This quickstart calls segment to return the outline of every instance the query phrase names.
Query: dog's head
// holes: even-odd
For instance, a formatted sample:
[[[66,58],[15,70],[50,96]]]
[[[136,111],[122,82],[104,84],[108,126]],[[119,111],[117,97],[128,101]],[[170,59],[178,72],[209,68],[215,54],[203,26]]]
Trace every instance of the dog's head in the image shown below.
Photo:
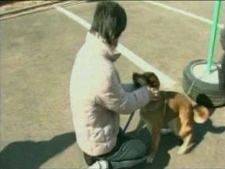
[[[160,85],[160,82],[157,76],[152,72],[146,72],[142,74],[137,73],[133,73],[133,81],[135,86],[138,87],[144,86],[147,85],[152,88],[159,89]]]

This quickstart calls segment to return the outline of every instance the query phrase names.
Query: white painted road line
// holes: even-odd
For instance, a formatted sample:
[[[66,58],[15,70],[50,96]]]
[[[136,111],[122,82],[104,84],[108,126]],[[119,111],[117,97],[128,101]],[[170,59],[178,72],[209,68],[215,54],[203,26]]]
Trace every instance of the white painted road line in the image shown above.
[[[73,20],[81,25],[87,29],[90,29],[91,25],[86,21],[73,13],[67,10],[66,10],[63,8],[59,6],[58,6],[56,7],[55,8],[55,9],[67,16]]]
[[[168,5],[163,4],[158,2],[152,1],[145,1],[143,2],[149,3],[156,6],[172,11],[176,13],[182,14],[182,15],[193,18],[202,22],[209,23],[207,24],[211,24],[213,23],[212,20],[205,18],[189,12],[186,12],[186,11],[175,8]],[[225,27],[224,26],[223,24],[218,23],[218,27],[221,28]]]
[[[148,71],[156,73],[162,83],[162,86],[165,87],[169,87],[175,84],[175,81],[170,78],[157,69],[153,67],[140,57],[138,56],[134,53],[124,46],[120,44],[119,44],[117,48],[117,50],[123,54],[127,59],[133,62],[133,63],[144,71]]]
[[[175,84],[176,82],[172,79],[147,63],[147,62],[135,54],[130,50],[121,44],[119,44],[117,48],[118,51],[122,53],[123,57],[124,56],[132,62],[137,66],[144,71],[151,71],[156,73],[162,83],[162,86],[165,87],[169,87]],[[71,12],[59,6],[54,8],[68,17],[75,21],[87,29],[90,29],[90,25],[91,26],[88,22]]]

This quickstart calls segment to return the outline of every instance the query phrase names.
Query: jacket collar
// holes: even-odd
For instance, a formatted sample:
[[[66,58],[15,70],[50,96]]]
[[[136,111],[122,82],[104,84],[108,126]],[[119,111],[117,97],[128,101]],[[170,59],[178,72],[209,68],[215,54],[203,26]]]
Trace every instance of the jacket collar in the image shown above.
[[[92,49],[96,49],[99,50],[100,53],[108,59],[113,62],[114,62],[120,57],[120,53],[116,52],[116,50],[105,43],[105,41],[100,35],[96,34],[95,35],[89,32],[88,31],[86,38],[86,43],[91,46]]]

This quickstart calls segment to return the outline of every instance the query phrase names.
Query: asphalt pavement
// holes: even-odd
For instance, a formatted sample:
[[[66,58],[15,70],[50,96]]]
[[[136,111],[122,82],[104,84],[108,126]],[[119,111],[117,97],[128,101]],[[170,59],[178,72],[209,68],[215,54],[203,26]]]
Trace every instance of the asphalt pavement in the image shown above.
[[[60,7],[54,7],[41,11],[0,21],[1,27],[1,90],[0,155],[2,159],[2,169],[36,169],[41,168],[46,169],[55,168],[60,169],[65,168],[70,169],[87,168],[79,148],[76,143],[76,138],[73,127],[69,99],[69,79],[76,53],[84,42],[88,26],[91,22],[96,2],[91,3],[73,3]],[[186,11],[211,21],[213,2],[209,1],[159,1],[155,4],[144,2],[118,1],[127,11],[128,19],[128,25],[120,40],[120,44],[123,48],[123,54],[116,64],[123,82],[132,82],[131,76],[133,72],[142,72],[147,67],[159,71],[163,78],[162,80],[166,90],[174,90],[182,92],[182,72],[185,66],[192,60],[206,58],[209,42],[210,24],[187,15],[180,13]],[[211,110],[212,114],[206,124],[196,125],[197,145],[188,155],[177,155],[178,139],[172,134],[162,136],[159,149],[153,164],[140,166],[141,169],[194,168],[225,168],[225,107]],[[138,137],[148,145],[151,139],[145,128]],[[140,115],[136,114],[127,131],[132,135]],[[218,60],[222,52],[217,39],[214,61]],[[220,23],[225,23],[225,6],[223,2]],[[126,124],[128,116],[121,116],[121,127]],[[175,83],[167,82],[167,78]],[[140,57],[143,62],[139,64]],[[131,54],[134,59],[130,59]]]

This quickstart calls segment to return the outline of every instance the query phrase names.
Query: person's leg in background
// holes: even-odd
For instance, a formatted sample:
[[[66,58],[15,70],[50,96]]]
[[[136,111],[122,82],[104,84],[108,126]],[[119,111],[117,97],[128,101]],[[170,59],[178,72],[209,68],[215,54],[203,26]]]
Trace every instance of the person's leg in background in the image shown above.
[[[221,46],[223,50],[224,53],[223,54],[221,58],[220,63],[221,64],[219,68],[219,85],[221,90],[225,90],[225,27],[224,27],[221,32],[220,39]]]

